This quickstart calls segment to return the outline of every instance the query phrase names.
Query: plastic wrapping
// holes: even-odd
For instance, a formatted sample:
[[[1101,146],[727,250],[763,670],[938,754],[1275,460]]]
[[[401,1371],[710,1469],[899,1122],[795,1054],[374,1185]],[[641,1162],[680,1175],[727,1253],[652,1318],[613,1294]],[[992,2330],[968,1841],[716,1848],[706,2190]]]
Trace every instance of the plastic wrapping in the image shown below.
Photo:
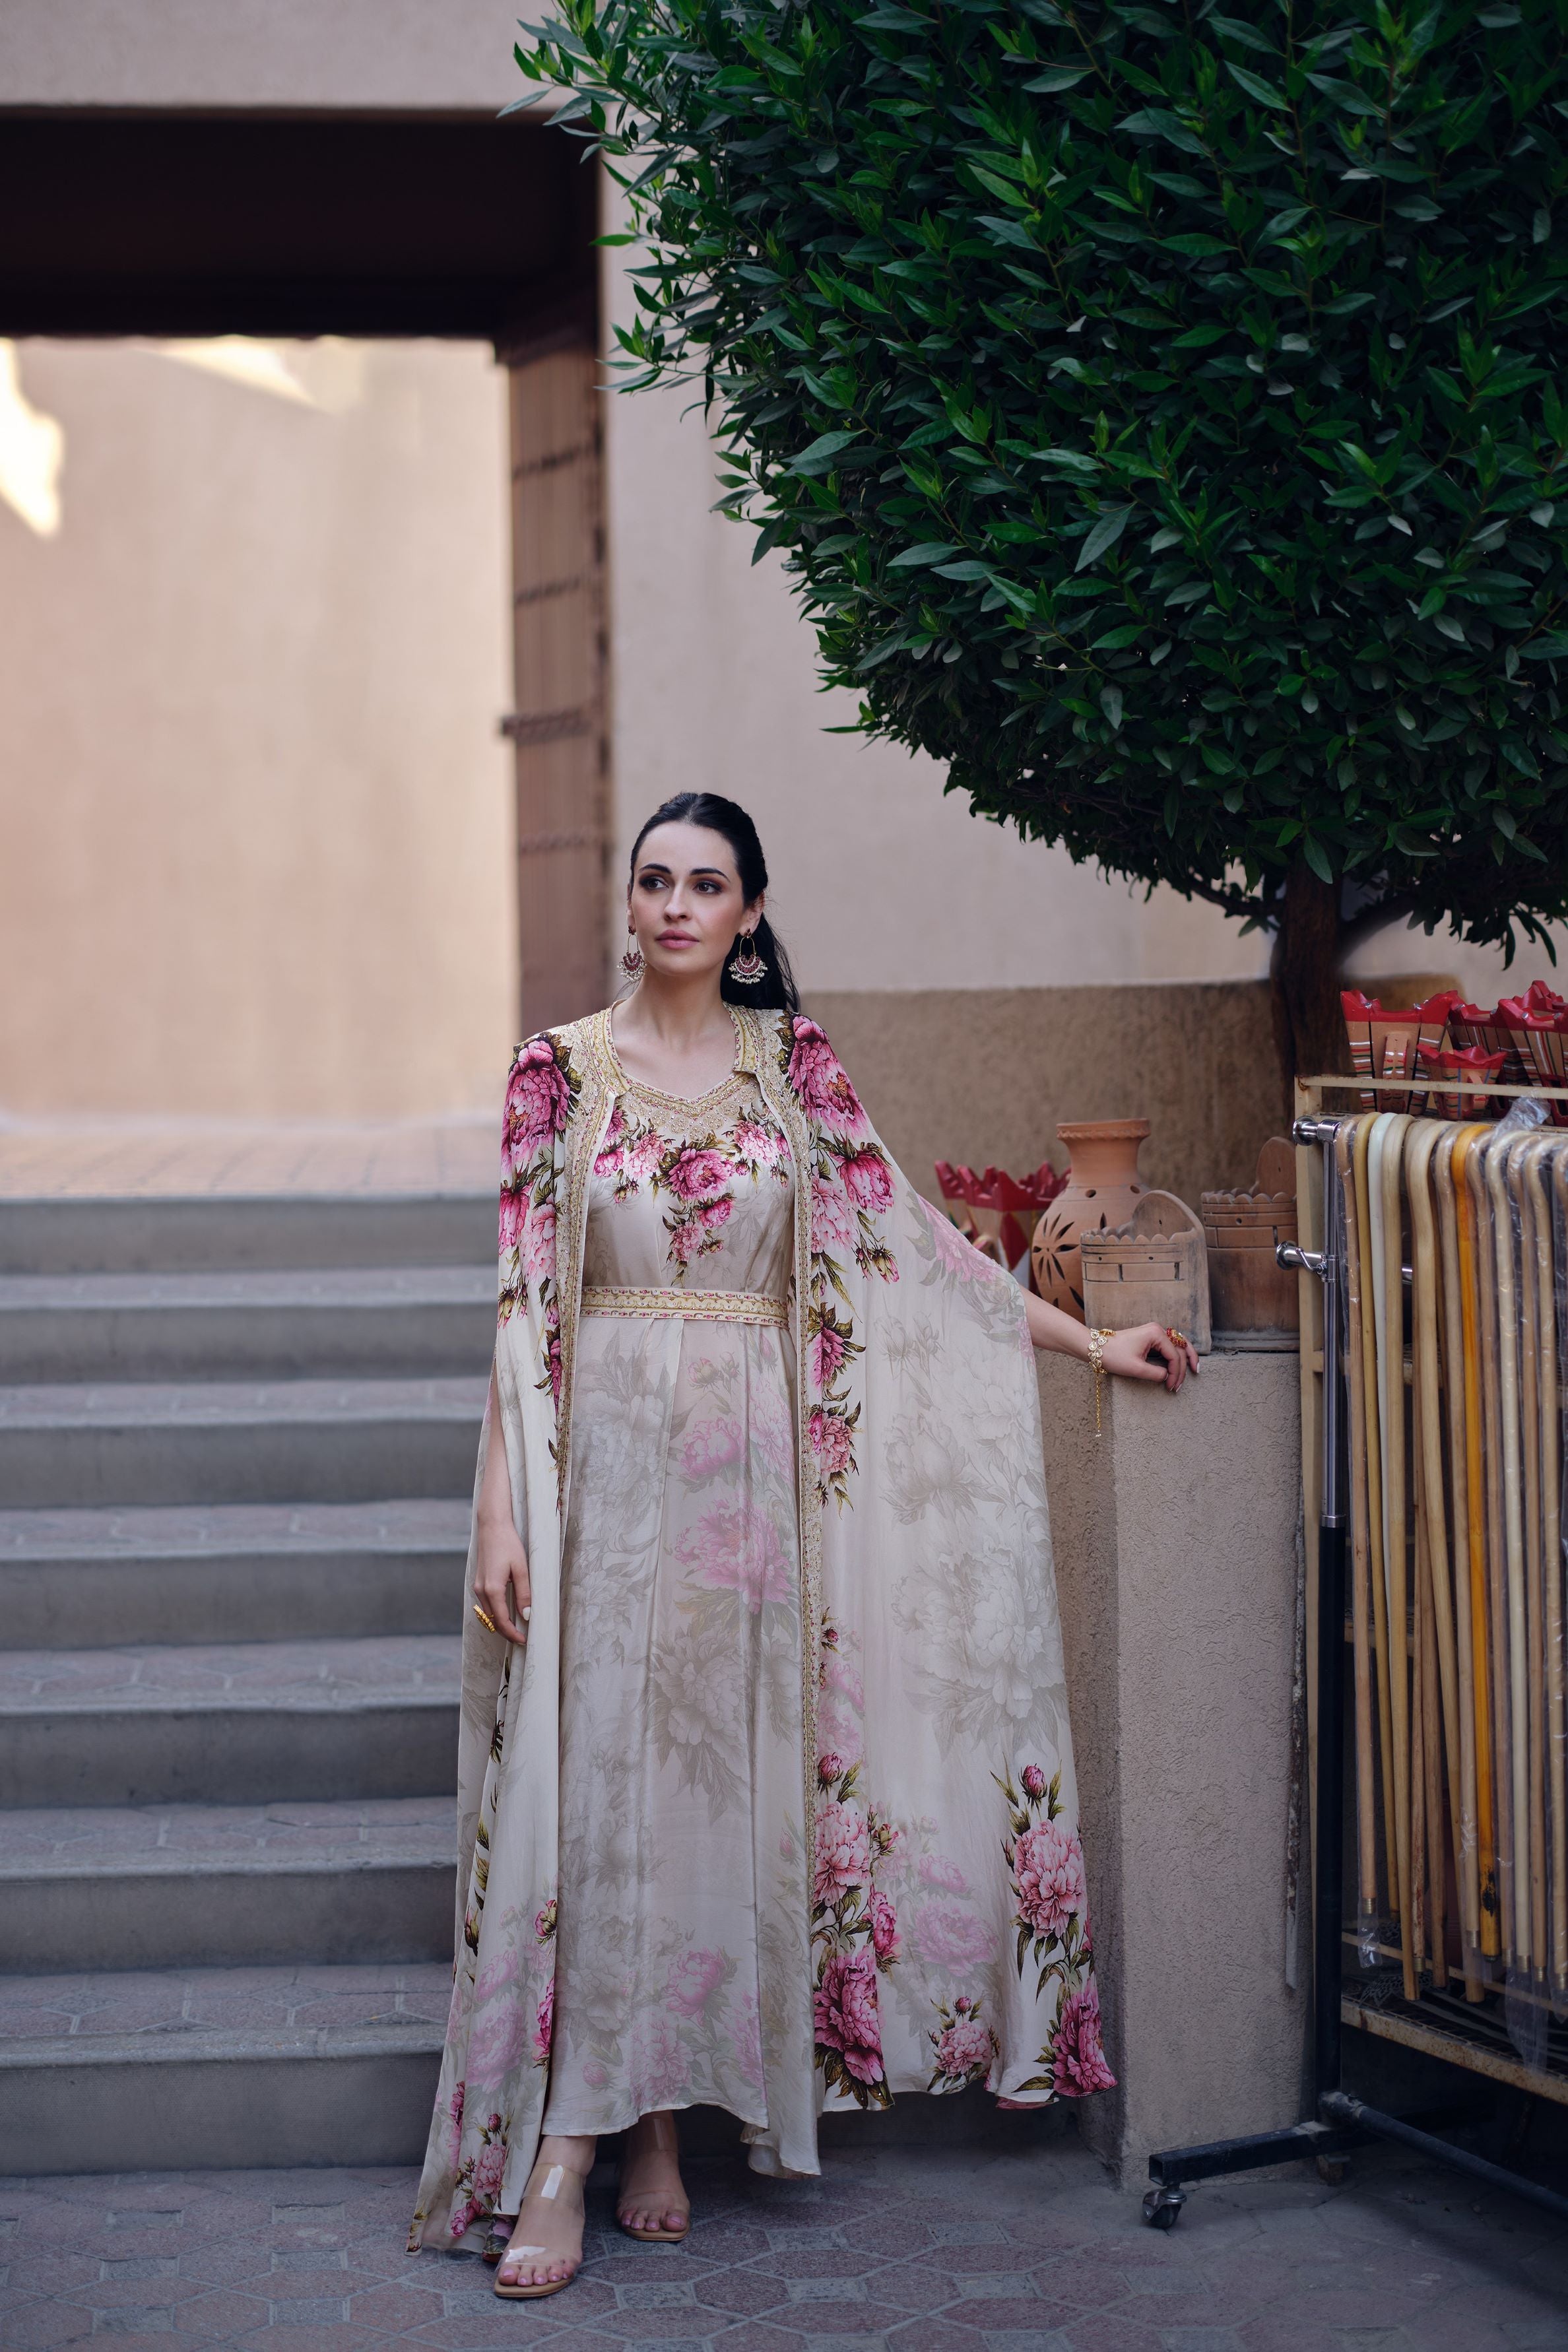
[[[1494,2016],[1526,2073],[1568,2074],[1568,1138],[1528,1098],[1494,1126],[1381,1111],[1341,1122],[1335,1161],[1345,1210],[1350,1555],[1350,1656],[1355,1689],[1346,1711],[1354,1815],[1347,1850],[1346,1927],[1360,1970],[1396,2000]]]

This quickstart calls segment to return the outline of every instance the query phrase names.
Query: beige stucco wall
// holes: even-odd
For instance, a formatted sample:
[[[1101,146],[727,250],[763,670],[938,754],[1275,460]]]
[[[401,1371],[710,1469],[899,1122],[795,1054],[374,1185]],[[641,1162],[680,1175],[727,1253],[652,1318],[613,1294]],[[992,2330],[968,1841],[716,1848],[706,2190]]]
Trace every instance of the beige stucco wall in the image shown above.
[[[510,763],[496,723],[510,703],[502,378],[486,349],[433,344],[268,347],[281,389],[259,390],[138,346],[32,342],[19,353],[26,400],[64,430],[58,531],[43,537],[0,502],[0,1111],[410,1117],[492,1105],[512,1037],[516,969]]]
[[[411,110],[501,107],[516,94],[512,50],[520,11],[511,0],[5,0],[0,10],[0,105],[178,107],[394,108]]]
[[[1056,1135],[1059,1120],[1103,1117],[1147,1117],[1152,1130],[1139,1163],[1146,1180],[1195,1202],[1203,1188],[1252,1183],[1260,1142],[1282,1128],[1283,1102],[1264,982],[1175,982],[1142,987],[808,992],[805,1005],[827,1028],[891,1150],[918,1186],[934,1200],[937,1158],[1027,1171],[1047,1157],[1059,1168],[1071,1157]]]
[[[1095,1438],[1092,1382],[1076,1360],[1038,1358],[1047,1472],[1099,1979],[1117,2093],[1089,2102],[1079,2119],[1086,2139],[1131,2189],[1144,2186],[1150,2152],[1290,2124],[1300,2115],[1306,2000],[1286,1982],[1286,1879],[1300,1473],[1297,1357],[1213,1354],[1177,1400],[1159,1389],[1107,1383],[1101,1437]]]

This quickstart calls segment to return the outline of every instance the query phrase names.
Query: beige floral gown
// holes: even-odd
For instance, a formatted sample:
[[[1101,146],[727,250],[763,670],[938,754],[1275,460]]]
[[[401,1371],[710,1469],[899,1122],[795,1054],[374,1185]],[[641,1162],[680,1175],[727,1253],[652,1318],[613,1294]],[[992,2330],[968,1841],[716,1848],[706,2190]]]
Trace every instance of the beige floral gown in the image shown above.
[[[800,1841],[803,1727],[793,1349],[785,1322],[792,1258],[794,1181],[787,1141],[746,1071],[694,1102],[644,1088],[616,1068],[616,1103],[590,1181],[571,1444],[571,1510],[563,1570],[559,1920],[546,2132],[610,2133],[653,2109],[710,2103],[758,2128],[768,2122],[768,2095],[810,2079],[811,2026],[798,1868],[775,1891],[758,1858],[793,1857]]]

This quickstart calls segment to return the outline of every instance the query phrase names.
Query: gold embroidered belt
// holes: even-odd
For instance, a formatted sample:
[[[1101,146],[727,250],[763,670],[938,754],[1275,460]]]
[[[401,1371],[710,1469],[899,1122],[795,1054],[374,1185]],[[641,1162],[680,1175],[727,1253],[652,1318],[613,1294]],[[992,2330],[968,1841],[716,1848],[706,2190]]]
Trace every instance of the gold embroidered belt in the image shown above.
[[[709,1289],[687,1292],[668,1287],[585,1286],[582,1294],[582,1316],[618,1316],[648,1318],[704,1319],[786,1329],[788,1322],[788,1302],[764,1295]]]

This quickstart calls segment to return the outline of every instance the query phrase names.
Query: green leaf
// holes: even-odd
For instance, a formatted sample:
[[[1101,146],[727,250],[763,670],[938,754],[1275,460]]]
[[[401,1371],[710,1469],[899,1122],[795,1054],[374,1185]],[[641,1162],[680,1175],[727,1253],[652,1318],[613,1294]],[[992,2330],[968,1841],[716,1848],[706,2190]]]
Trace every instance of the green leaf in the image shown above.
[[[1114,685],[1109,685],[1101,692],[1099,698],[1100,707],[1113,732],[1121,730],[1123,716],[1123,697],[1121,689]]]
[[[1074,569],[1079,572],[1083,572],[1117,543],[1125,530],[1133,511],[1132,508],[1124,506],[1103,510],[1082,543]]]
[[[890,560],[889,568],[894,569],[929,565],[958,554],[957,547],[949,542],[933,541],[921,543],[904,551]]]
[[[1258,75],[1230,60],[1226,60],[1227,69],[1232,78],[1247,94],[1264,105],[1282,111],[1287,110],[1289,102],[1284,95]]]
[[[1301,845],[1303,858],[1313,873],[1325,884],[1331,884],[1335,878],[1332,866],[1325,850],[1314,836],[1309,834],[1303,837]]]
[[[853,430],[838,430],[823,434],[809,445],[793,462],[791,469],[796,473],[805,473],[809,469],[825,470],[831,458],[854,444],[858,436]]]

